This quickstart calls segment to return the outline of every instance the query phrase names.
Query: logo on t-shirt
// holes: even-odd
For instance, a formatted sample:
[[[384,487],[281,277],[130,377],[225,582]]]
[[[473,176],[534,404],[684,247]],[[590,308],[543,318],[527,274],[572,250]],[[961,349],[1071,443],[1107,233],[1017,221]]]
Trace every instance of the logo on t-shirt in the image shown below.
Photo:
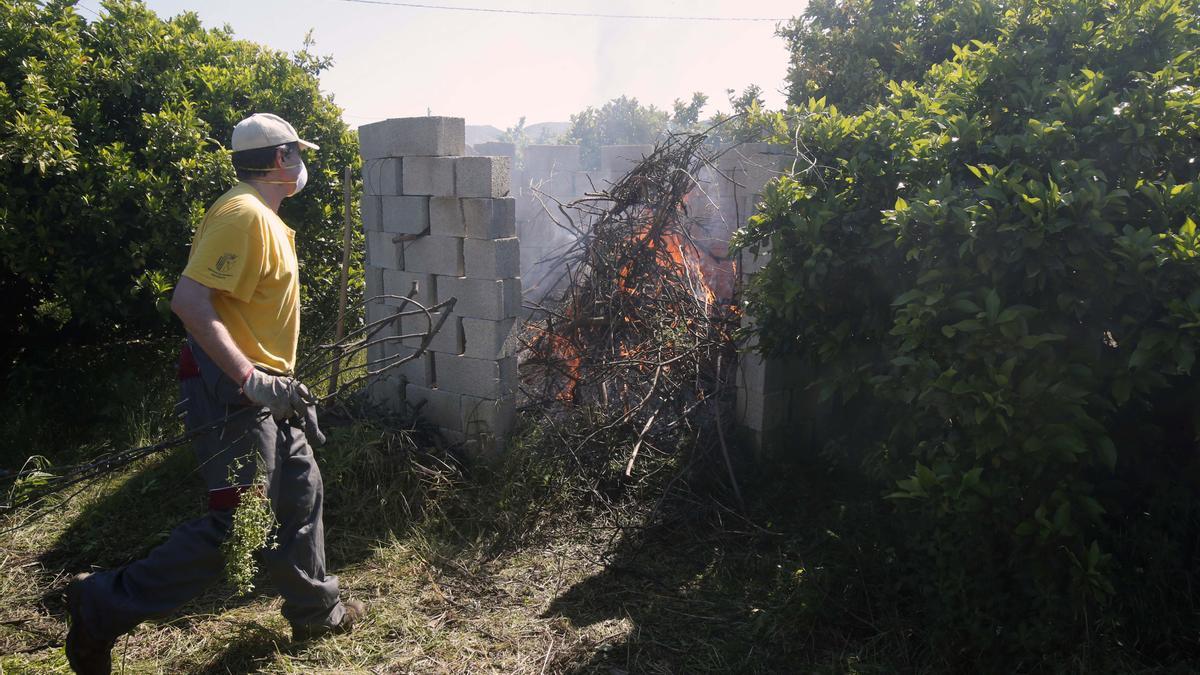
[[[209,267],[209,272],[215,277],[223,279],[231,276],[230,268],[238,257],[235,253],[225,253],[220,256],[213,267]]]

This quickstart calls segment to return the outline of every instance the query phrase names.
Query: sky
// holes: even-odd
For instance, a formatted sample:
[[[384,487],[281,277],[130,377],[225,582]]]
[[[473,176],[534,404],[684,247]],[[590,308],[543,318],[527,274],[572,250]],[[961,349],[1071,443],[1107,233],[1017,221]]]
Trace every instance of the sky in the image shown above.
[[[343,109],[351,127],[386,118],[432,114],[466,118],[467,124],[488,124],[504,129],[525,116],[528,122],[567,121],[571,114],[625,94],[667,110],[675,99],[689,100],[694,90],[710,96],[705,115],[729,107],[725,90],[759,84],[769,107],[782,106],[788,57],[783,40],[775,36],[776,21],[703,21],[590,18],[416,8],[372,3],[390,0],[144,0],[162,18],[193,10],[207,27],[231,26],[236,36],[290,52],[301,48],[306,33],[312,29],[317,54],[333,56],[334,67],[322,74],[321,85]],[[418,4],[527,11],[682,16],[787,18],[802,13],[805,0],[411,0]],[[84,12],[102,12],[99,0],[79,0]]]

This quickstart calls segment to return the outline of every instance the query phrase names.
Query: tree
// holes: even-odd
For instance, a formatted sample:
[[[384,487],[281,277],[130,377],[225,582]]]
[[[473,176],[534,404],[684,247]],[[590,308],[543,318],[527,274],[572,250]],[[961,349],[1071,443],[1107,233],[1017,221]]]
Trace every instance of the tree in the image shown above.
[[[622,96],[606,103],[598,109],[591,106],[570,117],[570,127],[562,139],[563,143],[580,145],[582,165],[587,168],[599,168],[599,147],[606,145],[637,144],[651,143],[668,128],[669,120],[668,113],[653,106],[642,106],[637,99]]]
[[[673,103],[670,125],[672,130],[685,131],[694,129],[700,123],[700,115],[707,103],[709,97],[701,92],[694,92],[690,101],[686,103],[677,98]]]
[[[810,98],[826,98],[827,102],[849,112],[859,111],[886,98],[888,81],[919,81],[931,65],[952,57],[952,47],[966,45],[973,39],[987,41],[995,37],[999,20],[1010,3],[1003,0],[973,0],[967,3],[956,0],[812,0],[807,6],[805,13],[779,29],[779,35],[786,40],[791,57],[788,78],[790,104],[801,105]]]
[[[1057,650],[1093,634],[1154,650],[1188,640],[1192,599],[1172,590],[1196,582],[1197,492],[1200,391],[1194,378],[1200,318],[1200,66],[1200,5],[1194,0],[1023,0],[1011,2],[994,25],[963,35],[958,21],[932,21],[947,33],[932,36],[918,21],[911,50],[883,49],[897,58],[870,78],[905,72],[948,48],[947,59],[899,81],[848,83],[835,71],[854,54],[800,51],[806,74],[834,65],[815,93],[787,116],[814,169],[774,184],[738,244],[771,247],[772,259],[751,284],[748,299],[764,350],[796,355],[809,369],[814,391],[830,408],[822,419],[826,452],[873,480],[896,508],[896,545],[912,599],[946,653],[1014,658]],[[830,15],[853,16],[838,49],[870,51],[872,8],[915,10],[913,16],[940,16],[944,3],[814,2],[800,25],[813,40]]]
[[[524,156],[526,147],[530,144],[531,140],[526,128],[526,116],[521,116],[515,126],[509,127],[502,133],[499,139],[502,142],[512,143],[514,146],[514,168],[524,167]]]
[[[318,75],[332,63],[305,50],[290,55],[233,38],[227,30],[205,30],[194,13],[164,21],[136,0],[105,1],[104,16],[88,24],[67,1],[10,0],[0,4],[0,233],[0,284],[6,320],[0,330],[0,375],[7,377],[10,394],[18,388],[11,378],[20,365],[50,368],[24,383],[53,377],[65,354],[118,344],[172,345],[181,333],[165,303],[185,262],[191,235],[208,204],[235,182],[226,146],[235,122],[254,111],[271,111],[286,118],[322,149],[306,155],[310,176],[309,187],[295,199],[285,200],[280,215],[298,231],[306,325],[320,324],[334,306],[342,236],[341,180],[344,167],[357,164],[356,139],[340,118],[340,110],[319,90]]]

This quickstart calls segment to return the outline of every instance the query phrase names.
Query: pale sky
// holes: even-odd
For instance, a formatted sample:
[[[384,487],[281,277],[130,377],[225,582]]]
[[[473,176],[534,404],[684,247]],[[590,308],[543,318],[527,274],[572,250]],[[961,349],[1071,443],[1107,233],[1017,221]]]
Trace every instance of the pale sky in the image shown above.
[[[775,22],[648,20],[538,16],[425,9],[332,0],[144,0],[147,5],[163,18],[194,10],[207,27],[231,26],[236,36],[287,51],[299,50],[306,32],[312,28],[318,54],[333,56],[335,65],[322,75],[322,86],[344,110],[347,123],[354,126],[384,118],[432,114],[465,117],[468,124],[490,124],[503,129],[526,115],[528,123],[568,120],[569,114],[624,94],[668,110],[674,98],[688,100],[694,90],[710,95],[705,114],[729,107],[725,91],[758,83],[770,108],[783,105],[787,55],[783,40],[774,36]],[[420,4],[563,12],[648,15],[781,18],[801,14],[805,0],[412,0]],[[79,7],[99,12],[100,0],[80,0]]]

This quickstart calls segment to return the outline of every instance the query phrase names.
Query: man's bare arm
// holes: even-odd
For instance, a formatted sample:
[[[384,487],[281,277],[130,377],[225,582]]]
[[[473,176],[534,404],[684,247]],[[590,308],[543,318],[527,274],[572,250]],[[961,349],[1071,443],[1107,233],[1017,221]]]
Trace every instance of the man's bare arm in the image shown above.
[[[172,296],[171,309],[180,318],[186,329],[204,351],[228,377],[240,385],[254,366],[238,347],[213,307],[212,296],[215,291],[187,277],[181,277]]]

